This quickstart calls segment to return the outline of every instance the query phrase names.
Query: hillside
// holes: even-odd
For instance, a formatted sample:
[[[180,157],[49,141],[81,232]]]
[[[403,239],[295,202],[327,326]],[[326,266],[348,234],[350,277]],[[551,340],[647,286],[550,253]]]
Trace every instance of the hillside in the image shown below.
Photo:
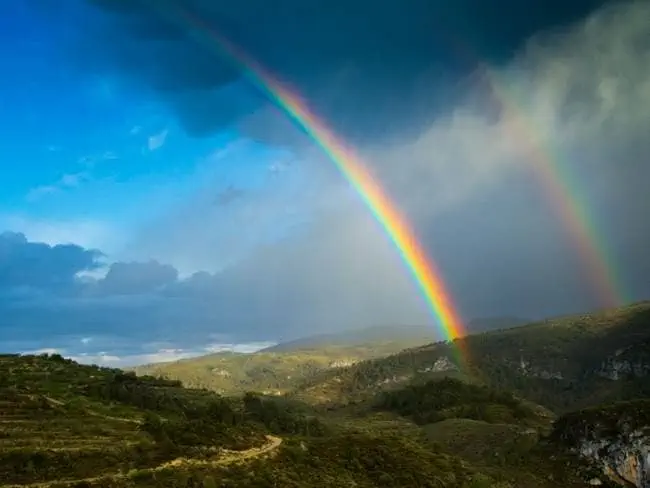
[[[225,352],[172,362],[143,365],[131,369],[139,375],[151,375],[180,380],[188,387],[205,388],[224,394],[236,394],[251,390],[274,394],[285,393],[307,378],[326,370],[347,366],[363,360],[387,356],[407,348],[429,343],[433,332],[431,328],[407,327],[400,329],[378,327],[338,334],[312,336],[271,347],[255,353],[239,353]]]
[[[372,412],[316,415],[308,406],[253,394],[227,400],[211,392],[181,388],[176,382],[136,376],[118,370],[80,365],[57,356],[32,356],[2,355],[0,359],[0,487],[68,487],[115,488],[138,487],[224,487],[241,488],[253,486],[312,487],[350,486],[363,487],[421,487],[472,488],[491,487],[512,488],[515,475],[492,464],[482,466],[440,445],[430,444],[418,426],[392,414],[375,416]],[[535,472],[546,472],[547,464],[536,461],[521,472],[534,483],[526,486],[555,488],[585,486],[569,472],[550,482]],[[477,398],[472,392],[453,384],[461,403]]]
[[[279,486],[292,488],[345,486],[365,488],[382,487],[507,488],[522,486],[533,488],[584,487],[591,468],[568,449],[561,453],[555,446],[568,444],[564,439],[551,446],[552,439],[540,440],[543,430],[550,428],[550,418],[507,393],[452,381],[430,382],[415,389],[408,388],[364,405],[325,413],[286,399],[251,394],[227,399],[207,391],[182,388],[177,382],[137,376],[119,370],[80,365],[59,356],[28,356],[6,355],[0,357],[0,487],[83,488],[171,487],[200,488],[221,486],[233,488]],[[499,445],[499,453],[479,447],[491,442]],[[499,413],[490,418],[485,412]]]
[[[222,449],[247,449],[264,446],[267,433],[264,428],[244,421],[232,421],[239,417],[235,408],[209,393],[182,389],[177,383],[125,374],[118,370],[78,365],[59,356],[30,356],[2,355],[0,361],[0,478],[5,483],[18,484],[119,476],[149,472],[189,451],[198,458],[223,455]]]
[[[547,488],[575,488],[595,485],[647,487],[650,482],[650,405],[646,372],[650,371],[648,352],[650,303],[641,303],[615,310],[554,319],[513,329],[493,331],[449,343],[436,343],[334,369],[322,369],[306,376],[305,382],[285,395],[247,394],[222,396],[206,389],[184,388],[179,381],[78,364],[58,356],[0,355],[0,487],[63,488],[192,487],[340,487]],[[280,358],[280,364],[291,364],[286,357],[319,354],[331,362],[334,352],[349,354],[356,348],[332,345],[316,350],[220,355],[229,360]]]
[[[625,400],[648,396],[650,388],[650,301],[596,313],[555,318],[519,327],[473,335],[451,342],[441,342],[406,350],[390,356],[362,362],[345,368],[322,372],[308,379],[291,392],[291,396],[312,403],[344,403],[372,396],[379,392],[411,383],[417,383],[446,376],[450,376],[515,392],[522,397],[543,405],[557,412],[561,412],[618,400]]]
[[[470,320],[467,324],[467,329],[472,334],[521,326],[531,322],[532,321],[517,317],[505,316],[503,317],[493,317],[477,318]]]
[[[432,381],[419,385],[409,385],[403,388],[382,392],[373,402],[373,408],[379,410],[393,412],[410,419],[418,425],[424,425],[455,418],[461,418],[481,421],[489,423],[536,425],[545,423],[539,411],[531,408],[508,392],[495,390],[449,378],[436,381]]]
[[[140,375],[150,375],[179,380],[188,387],[206,388],[221,394],[236,394],[251,390],[272,394],[285,394],[309,378],[325,371],[347,366],[366,360],[388,356],[409,348],[431,343],[436,331],[430,326],[384,326],[345,331],[336,333],[312,335],[275,345],[254,353],[240,353],[224,352],[171,362],[142,365],[130,369]],[[475,332],[487,330],[510,328],[522,324],[524,320],[512,317],[476,318],[467,326]]]
[[[310,335],[289,341],[285,341],[262,350],[261,352],[282,352],[319,349],[335,346],[367,346],[371,344],[408,344],[421,345],[431,342],[435,334],[435,330],[430,327],[424,326],[378,326],[332,333]]]

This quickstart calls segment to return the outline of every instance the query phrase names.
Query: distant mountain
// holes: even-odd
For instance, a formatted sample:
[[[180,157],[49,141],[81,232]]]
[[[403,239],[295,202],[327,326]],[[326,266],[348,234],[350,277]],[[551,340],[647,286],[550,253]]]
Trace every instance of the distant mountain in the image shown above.
[[[380,326],[356,329],[334,333],[312,335],[278,344],[264,349],[263,352],[280,352],[294,350],[309,349],[337,345],[365,345],[375,343],[399,342],[417,345],[433,342],[440,339],[437,329],[432,326],[410,325],[402,326]],[[489,317],[472,319],[467,324],[466,328],[471,334],[494,330],[510,328],[530,323],[530,320],[516,317],[505,316],[503,317]]]
[[[320,348],[330,346],[353,346],[395,342],[407,344],[422,345],[436,340],[436,330],[430,326],[378,326],[360,329],[356,329],[334,333],[312,335],[281,343],[262,350],[261,352],[281,352]]]
[[[518,317],[505,316],[503,317],[494,317],[476,318],[469,321],[466,327],[472,334],[521,326],[533,322],[529,319],[520,318]]]
[[[383,357],[397,353],[406,348],[433,342],[435,330],[430,327],[399,327],[377,327],[331,334],[316,335],[284,343],[253,353],[242,353],[224,352],[171,362],[143,365],[131,369],[139,375],[153,375],[182,381],[185,386],[210,389],[219,393],[231,395],[248,391],[254,391],[275,395],[285,393],[308,378],[323,371],[348,366],[364,360]]]
[[[366,361],[333,371],[325,371],[309,378],[291,393],[295,398],[314,403],[343,403],[372,396],[379,392],[446,375],[515,392],[521,396],[559,412],[607,402],[650,396],[650,300],[623,307],[590,314],[574,315],[545,320],[523,326],[471,335],[453,342],[440,342],[406,350],[392,356]]]
[[[182,381],[185,386],[210,389],[223,394],[234,394],[246,391],[254,391],[276,394],[286,393],[307,379],[324,371],[348,366],[366,360],[379,358],[395,354],[405,349],[431,343],[438,340],[437,330],[431,326],[379,326],[325,334],[313,335],[278,344],[254,353],[242,353],[224,352],[171,362],[148,364],[132,368],[138,375],[153,375]],[[478,319],[470,322],[470,330],[485,330],[506,328],[521,324],[521,319],[505,317]]]

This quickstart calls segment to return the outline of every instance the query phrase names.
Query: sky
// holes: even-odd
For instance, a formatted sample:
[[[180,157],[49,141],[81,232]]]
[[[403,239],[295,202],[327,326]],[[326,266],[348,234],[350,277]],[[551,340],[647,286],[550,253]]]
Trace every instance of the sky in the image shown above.
[[[302,336],[371,326],[431,324],[432,338],[443,337],[400,257],[366,207],[324,153],[281,109],[251,82],[244,67],[225,56],[217,41],[200,34],[202,26],[228,39],[302,96],[321,121],[357,152],[405,216],[439,270],[463,319],[511,315],[533,319],[606,307],[592,268],[605,268],[616,304],[650,298],[650,225],[645,183],[650,175],[650,3],[637,2],[472,0],[462,2],[337,0],[308,4],[297,0],[224,2],[203,0],[130,1],[122,0],[28,0],[0,5],[0,94],[0,181],[0,349],[10,351],[57,351],[79,360],[117,366],[184,357],[224,349],[247,351]],[[597,257],[587,260],[585,242],[575,238],[577,223],[567,224],[568,202],[578,202]],[[539,170],[544,167],[568,188],[568,199],[550,190]]]

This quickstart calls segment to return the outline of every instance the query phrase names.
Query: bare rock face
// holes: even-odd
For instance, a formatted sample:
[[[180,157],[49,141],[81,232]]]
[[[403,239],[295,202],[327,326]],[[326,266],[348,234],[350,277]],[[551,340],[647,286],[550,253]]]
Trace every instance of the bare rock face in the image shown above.
[[[558,419],[555,425],[553,437],[595,468],[607,478],[620,486],[643,488],[650,488],[650,400],[638,400],[630,402],[621,402],[602,408],[593,408],[571,413]]]
[[[650,372],[650,365],[637,361],[632,361],[623,359],[609,358],[602,363],[601,367],[597,372],[598,375],[613,381],[617,381],[625,377],[633,376],[636,377],[642,377],[647,376]]]
[[[600,367],[596,373],[602,377],[615,381],[631,377],[641,378],[650,375],[650,358],[648,352],[648,343],[643,341],[637,344],[616,350],[613,354],[608,357],[601,363]]]
[[[340,360],[335,360],[329,363],[328,367],[331,368],[343,368],[351,366],[357,363],[358,361],[359,360],[351,359],[338,359]]]
[[[419,373],[436,372],[456,371],[459,369],[447,356],[442,356],[436,359],[433,364],[429,365],[423,367],[418,370]]]
[[[602,439],[598,441],[585,441],[577,448],[580,455],[599,467],[606,476],[624,486],[633,486],[639,488],[650,488],[650,436],[642,431],[636,430],[614,439]]]
[[[521,375],[531,377],[535,377],[548,380],[554,379],[559,380],[565,379],[561,371],[557,371],[549,369],[542,368],[532,365],[530,361],[525,360],[522,355],[516,368]]]

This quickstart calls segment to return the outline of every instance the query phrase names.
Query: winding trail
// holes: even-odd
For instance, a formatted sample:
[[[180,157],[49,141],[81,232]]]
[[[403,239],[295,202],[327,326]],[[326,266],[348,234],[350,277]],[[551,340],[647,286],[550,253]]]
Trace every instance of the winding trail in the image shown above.
[[[142,424],[141,420],[129,418],[119,417],[115,417],[103,414],[92,410],[88,408],[84,408],[84,412],[89,415],[105,419],[110,420],[125,422],[129,423]],[[52,398],[48,396],[44,396],[45,400],[52,405],[57,406],[64,406],[65,402]]]
[[[225,449],[220,449],[220,458],[212,460],[202,460],[190,458],[178,458],[162,464],[151,470],[162,470],[170,468],[178,467],[183,465],[188,466],[225,466],[247,461],[263,456],[272,452],[279,448],[283,441],[280,437],[268,435],[266,437],[267,441],[264,445],[246,450],[242,451],[229,450]]]
[[[284,439],[271,435],[266,435],[266,443],[260,446],[241,451],[217,448],[217,457],[212,459],[201,459],[181,457],[168,461],[151,468],[137,469],[138,473],[153,472],[184,467],[192,467],[207,466],[220,467],[247,462],[266,455],[272,455],[281,445]],[[128,478],[129,474],[119,472],[106,474],[94,477],[64,480],[57,480],[24,484],[1,484],[0,488],[48,488],[55,485],[59,487],[72,486],[82,482],[89,483],[109,479],[115,480]],[[86,408],[87,414],[107,419],[132,423],[141,424],[141,420],[108,416]],[[65,402],[46,396],[46,401],[55,406],[64,406]]]
[[[169,469],[173,469],[188,466],[198,467],[203,466],[223,467],[234,464],[243,463],[267,455],[272,455],[281,445],[284,439],[271,435],[266,436],[267,441],[264,445],[241,451],[223,449],[219,449],[220,456],[216,459],[208,459],[208,460],[188,458],[177,458],[152,468],[143,469],[139,469],[138,473],[154,472]],[[25,484],[16,484],[0,485],[0,488],[47,488],[56,485],[57,487],[70,486],[83,482],[88,483],[110,479],[114,480],[127,478],[130,476],[125,473],[113,473],[95,477],[67,480],[58,480]]]

